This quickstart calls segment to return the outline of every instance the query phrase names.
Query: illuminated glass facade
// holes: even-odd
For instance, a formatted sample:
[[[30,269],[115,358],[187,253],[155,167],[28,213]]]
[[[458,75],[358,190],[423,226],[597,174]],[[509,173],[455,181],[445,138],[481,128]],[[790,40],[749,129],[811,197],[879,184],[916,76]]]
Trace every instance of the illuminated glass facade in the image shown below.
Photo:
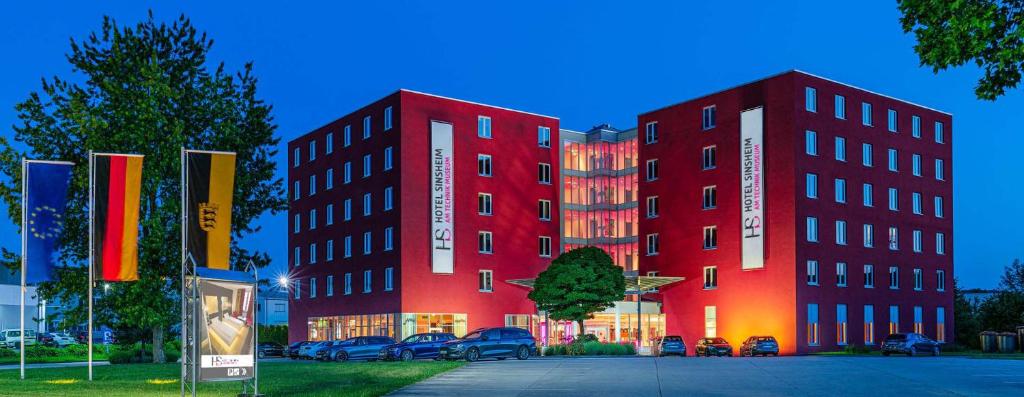
[[[563,251],[585,246],[595,246],[603,249],[612,257],[615,263],[628,271],[637,271],[638,255],[638,197],[637,192],[638,178],[637,165],[638,153],[636,129],[621,131],[606,125],[600,125],[586,132],[561,130],[562,146],[562,233]]]

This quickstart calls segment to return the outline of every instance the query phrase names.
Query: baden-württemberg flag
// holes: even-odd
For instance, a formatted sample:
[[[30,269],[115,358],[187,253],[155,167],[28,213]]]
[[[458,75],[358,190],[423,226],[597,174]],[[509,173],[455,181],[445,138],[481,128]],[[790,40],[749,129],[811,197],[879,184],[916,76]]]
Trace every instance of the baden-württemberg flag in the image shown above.
[[[108,154],[93,154],[93,203],[92,222],[93,262],[99,265],[101,279],[107,281],[133,281],[138,279],[138,235],[141,181],[143,157],[138,155]]]
[[[185,151],[186,186],[186,250],[196,262],[196,266],[229,270],[233,188],[235,172],[235,153],[215,152]]]
[[[34,284],[54,279],[55,268],[58,260],[57,256],[64,227],[68,190],[72,171],[73,163],[29,160],[25,160],[23,164],[24,172],[24,197],[22,233],[25,241],[24,264],[25,280],[27,284]]]

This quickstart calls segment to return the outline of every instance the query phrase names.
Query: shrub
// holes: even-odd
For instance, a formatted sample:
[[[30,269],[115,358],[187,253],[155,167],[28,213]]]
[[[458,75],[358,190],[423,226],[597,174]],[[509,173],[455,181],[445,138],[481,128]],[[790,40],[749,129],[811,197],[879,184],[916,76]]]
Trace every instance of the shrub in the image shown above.
[[[180,351],[176,350],[165,350],[165,362],[172,363],[173,363],[177,362],[180,357]]]
[[[842,352],[846,354],[868,354],[871,352],[871,348],[866,346],[859,346],[852,344],[848,344],[843,348]]]
[[[26,348],[25,354],[26,358],[52,357],[56,357],[62,355],[62,351],[60,349],[56,348],[39,345],[31,345]]]
[[[108,361],[112,364],[127,364],[131,363],[133,359],[137,357],[137,355],[134,351],[128,350],[115,350],[110,353],[108,357]]]
[[[11,349],[4,348],[0,348],[0,358],[15,357],[19,356],[18,355],[18,354],[15,350]]]

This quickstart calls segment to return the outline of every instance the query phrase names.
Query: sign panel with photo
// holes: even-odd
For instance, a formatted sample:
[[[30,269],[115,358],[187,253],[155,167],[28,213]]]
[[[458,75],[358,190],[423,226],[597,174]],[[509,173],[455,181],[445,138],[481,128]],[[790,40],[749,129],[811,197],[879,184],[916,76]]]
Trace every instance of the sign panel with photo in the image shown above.
[[[200,278],[199,283],[200,312],[196,319],[196,327],[198,332],[200,365],[198,381],[232,381],[250,379],[254,376],[255,327],[254,323],[255,307],[255,285],[251,283]]]

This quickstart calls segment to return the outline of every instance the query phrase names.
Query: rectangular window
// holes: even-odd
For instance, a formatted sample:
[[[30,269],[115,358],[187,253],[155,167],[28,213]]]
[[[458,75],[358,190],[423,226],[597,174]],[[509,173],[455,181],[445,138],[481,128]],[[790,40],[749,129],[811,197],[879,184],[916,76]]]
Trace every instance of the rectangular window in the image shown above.
[[[806,217],[806,238],[808,242],[818,242],[818,221],[816,217]]]
[[[351,173],[352,166],[351,168],[351,162],[345,162],[343,168],[343,184],[347,184],[351,182],[352,171]]]
[[[846,119],[845,101],[845,97],[839,95],[835,95],[834,105],[835,111],[835,118],[840,119]]]
[[[899,271],[898,267],[893,266],[889,268],[889,289],[899,289]]]
[[[935,159],[935,179],[941,181],[945,179],[944,176],[944,161],[941,159]]]
[[[539,246],[539,256],[544,257],[551,257],[551,238],[547,236],[540,236],[538,240]]]
[[[297,148],[293,149],[293,167],[298,167],[300,164],[301,160],[301,150],[300,148]]]
[[[805,133],[805,151],[807,155],[818,156],[817,146],[816,131],[807,130]]]
[[[346,273],[344,277],[344,294],[349,296],[352,292],[352,274],[350,273]]]
[[[817,184],[818,176],[812,173],[806,173],[806,197],[809,198],[814,199],[818,198],[818,188]]]
[[[820,345],[819,336],[818,304],[807,304],[807,344],[810,346],[816,346]]]
[[[492,177],[492,159],[490,155],[480,154],[478,156],[478,176]]]
[[[841,161],[845,162],[847,160],[846,155],[846,151],[845,138],[841,137],[835,137],[835,158],[837,161]]]
[[[329,296],[333,296],[333,275],[328,275],[326,278],[326,296],[331,297]]]
[[[648,234],[646,239],[647,243],[647,255],[657,255],[659,252],[659,235],[656,233],[652,234]]]
[[[848,341],[847,305],[843,304],[836,304],[836,337],[837,345],[847,345]]]
[[[538,129],[538,146],[540,147],[549,148],[551,144],[550,128],[541,126]]]
[[[394,271],[393,267],[385,267],[385,282],[384,291],[393,291],[393,275]]]
[[[551,220],[551,201],[547,200],[538,200],[538,215],[539,219],[543,221],[547,221]]]
[[[301,262],[301,248],[299,247],[295,247],[293,251],[293,265],[296,267],[300,266]]]
[[[487,231],[480,231],[478,234],[478,253],[493,254],[492,237],[492,233]]]
[[[888,170],[894,172],[898,172],[898,153],[896,149],[890,148],[888,151]]]
[[[899,211],[898,200],[898,190],[895,188],[888,188],[888,204],[889,210],[894,211]]]
[[[816,89],[811,87],[805,87],[805,109],[810,112],[817,112]]]
[[[372,161],[371,158],[371,154],[367,154],[363,156],[363,172],[362,176],[365,178],[370,176],[372,171],[371,166]]]
[[[309,215],[309,229],[312,230],[316,229],[317,226],[316,215],[317,214],[316,209],[311,209]]]
[[[874,248],[873,239],[873,225],[869,224],[863,224],[863,246],[866,248]]]
[[[658,173],[659,169],[658,164],[658,159],[651,159],[646,162],[646,181],[652,181],[658,179]]]
[[[873,265],[867,264],[869,265],[864,265],[864,288],[874,288],[874,278]]]
[[[703,187],[702,206],[703,209],[712,209],[717,207],[717,188],[718,187],[714,186]]]
[[[897,111],[893,109],[888,109],[888,130],[891,132],[898,132],[897,119]]]
[[[941,342],[946,342],[946,334],[945,315],[945,311],[943,307],[936,307],[936,341]]]
[[[714,128],[716,125],[716,106],[708,106],[703,108],[702,115],[702,126],[703,130],[708,130]]]
[[[869,143],[862,143],[862,165],[868,167],[873,167],[873,146]]]
[[[327,240],[326,245],[325,261],[333,261],[334,257],[334,241],[332,240]]]
[[[492,198],[491,194],[485,193],[478,193],[478,214],[487,216],[492,215]]]
[[[334,221],[333,220],[333,204],[329,204],[326,206],[325,215],[325,224],[328,225],[333,225]]]
[[[912,230],[913,244],[913,252],[918,253],[922,253],[922,231],[918,230]]]
[[[922,269],[916,268],[913,269],[914,281],[914,289],[919,291],[923,289],[923,276]]]
[[[371,193],[365,193],[363,197],[363,216],[367,216],[371,215],[372,211],[372,197]]]
[[[862,191],[863,205],[866,207],[873,207],[873,185],[869,183],[864,183]]]
[[[372,290],[372,270],[365,270],[363,278],[363,293],[370,293]]]
[[[310,278],[310,288],[309,297],[312,298],[316,298],[317,290],[317,280],[315,277],[311,277],[313,278]]]
[[[334,133],[330,132],[326,134],[325,143],[325,154],[331,154],[333,151],[333,134]]]
[[[840,287],[847,287],[847,264],[843,262],[836,262],[836,285]]]
[[[538,182],[542,184],[551,184],[551,165],[546,163],[538,163]]]
[[[819,285],[818,268],[818,261],[814,260],[807,260],[807,285]]]
[[[847,245],[846,221],[840,220],[835,221],[836,235],[836,245]]]
[[[491,121],[491,117],[482,116],[478,116],[478,137],[485,138],[492,138]]]
[[[366,116],[363,120],[363,139],[369,139],[371,135],[371,116]]]
[[[922,175],[921,166],[921,156],[918,154],[912,154],[912,175],[919,177]]]
[[[301,287],[301,280],[294,280],[293,283],[294,299],[296,300],[300,299],[301,293],[300,291]]]
[[[293,184],[293,200],[297,200],[300,199],[301,195],[301,190],[300,181],[296,180]]]
[[[316,243],[312,243],[309,247],[309,264],[315,264],[317,260],[318,255],[317,254],[317,245]]]
[[[921,194],[918,192],[912,192],[912,210],[914,214],[921,215],[922,213],[922,203]]]
[[[864,341],[865,345],[873,345],[875,342],[874,326],[873,305],[864,305]]]
[[[837,178],[834,182],[835,198],[836,203],[847,203],[846,194],[846,180]]]
[[[325,189],[328,190],[333,189],[333,168],[328,168],[326,172],[325,179]]]
[[[309,162],[313,162],[316,158],[316,140],[313,140],[309,142]]]
[[[936,290],[940,292],[945,291],[945,274],[944,270],[937,270],[936,273]]]
[[[646,198],[646,210],[647,218],[654,218],[659,215],[658,196],[651,196]]]
[[[351,235],[344,237],[344,257],[349,259],[352,255],[352,237]]]
[[[478,280],[478,292],[493,292],[493,270],[480,270]]]
[[[717,266],[707,266],[703,268],[704,272],[704,289],[712,289],[717,288]]]
[[[314,174],[315,175],[310,175],[309,182],[309,193],[308,191],[309,196],[311,196],[315,195],[316,191],[316,175]]]
[[[297,234],[300,232],[301,228],[301,215],[296,213],[293,217],[293,234]]]
[[[705,337],[717,337],[717,311],[716,306],[705,306],[704,311],[705,316],[704,320],[705,326]]]
[[[862,102],[862,124],[866,126],[873,126],[872,117],[872,105],[866,102]]]
[[[343,209],[343,216],[345,221],[347,221],[351,220],[351,211],[352,207],[351,203],[351,199],[346,199],[344,200]]]
[[[899,250],[898,237],[898,231],[897,227],[889,227],[888,240],[888,245],[890,250]]]
[[[351,144],[351,125],[347,125],[344,127],[343,138],[343,146],[348,148]]]
[[[384,109],[384,131],[387,131],[393,128],[393,113],[392,108],[393,107],[389,106]]]
[[[921,136],[920,125],[920,117],[916,115],[912,115],[912,136],[915,138],[920,138]]]
[[[393,166],[393,147],[389,146],[384,149],[384,168],[383,166],[384,171],[392,170]]]
[[[363,241],[363,255],[369,255],[372,251],[372,232],[368,231],[364,232]]]
[[[921,306],[913,306],[914,322],[913,324],[915,333],[924,333],[923,326],[923,310]]]
[[[942,122],[935,122],[934,126],[935,142],[938,143],[944,143],[944,139],[943,124]]]
[[[386,227],[384,231],[384,251],[389,251],[393,250],[393,227]]]
[[[709,226],[703,228],[704,235],[703,242],[703,249],[713,249],[717,248],[717,226]]]
[[[938,232],[940,233],[936,233],[935,239],[937,240],[935,241],[936,247],[936,254],[940,255],[944,255],[945,251],[944,247],[945,247],[944,233]]]
[[[388,211],[393,209],[393,187],[389,186],[384,189],[384,206],[383,210]]]
[[[716,157],[716,146],[708,146],[703,148],[702,153],[702,169],[707,170],[716,168],[717,164]]]
[[[658,142],[658,135],[657,122],[648,122],[645,126],[645,144],[652,144]]]

